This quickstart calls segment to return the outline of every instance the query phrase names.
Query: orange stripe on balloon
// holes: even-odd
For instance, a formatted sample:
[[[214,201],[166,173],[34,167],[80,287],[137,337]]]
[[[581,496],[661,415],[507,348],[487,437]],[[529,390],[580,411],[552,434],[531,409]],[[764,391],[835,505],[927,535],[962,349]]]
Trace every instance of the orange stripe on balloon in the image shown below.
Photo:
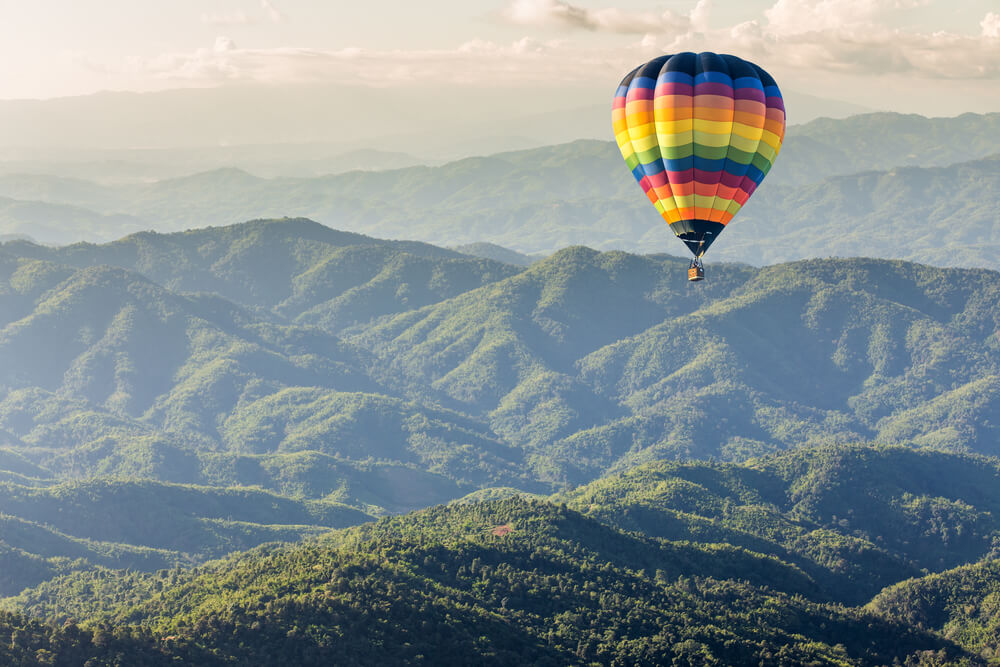
[[[671,183],[671,188],[675,197],[680,197],[695,195],[695,181],[690,181],[686,183]]]
[[[764,124],[764,129],[773,133],[779,136],[783,133],[784,125],[784,121],[779,121],[771,119],[767,119]]]
[[[725,211],[715,208],[713,208],[710,215],[709,214],[708,220],[714,222],[721,222],[723,216]]]
[[[711,108],[699,106],[696,98],[694,112],[694,117],[700,120],[715,121],[731,121],[733,117],[732,109]]]
[[[726,186],[720,183],[717,195],[717,199],[722,200],[729,201],[733,199],[736,192],[737,192],[737,188],[735,187]]]
[[[657,121],[666,121],[687,120],[693,118],[693,111],[690,106],[681,108],[671,107],[655,107],[654,114]]]
[[[762,127],[765,120],[763,115],[744,112],[735,112],[733,119],[734,123],[739,123],[751,127]]]
[[[717,184],[713,183],[702,183],[695,181],[695,194],[703,196],[714,196],[716,193]]]

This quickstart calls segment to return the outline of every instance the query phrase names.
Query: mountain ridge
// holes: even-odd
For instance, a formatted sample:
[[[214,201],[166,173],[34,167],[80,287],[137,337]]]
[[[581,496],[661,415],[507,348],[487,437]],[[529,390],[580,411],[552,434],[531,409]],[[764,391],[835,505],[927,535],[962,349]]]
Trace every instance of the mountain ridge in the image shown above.
[[[486,240],[527,254],[550,253],[566,245],[583,244],[605,249],[684,251],[640,193],[612,141],[581,140],[572,143],[470,158],[433,167],[422,166],[381,172],[355,172],[320,178],[253,179],[245,185],[212,186],[225,171],[160,183],[105,186],[52,177],[0,176],[0,196],[75,206],[94,224],[106,219],[110,225],[99,236],[116,238],[138,226],[174,230],[221,223],[230,224],[255,217],[306,216],[336,227],[382,236],[404,236],[451,246]],[[819,121],[790,130],[781,155],[761,192],[750,201],[712,256],[760,265],[815,256],[844,255],[882,255],[944,265],[999,267],[991,238],[997,178],[994,162],[982,158],[1000,153],[999,113],[936,119],[887,114],[870,114],[837,121]],[[8,224],[22,230],[32,221],[11,219]]]

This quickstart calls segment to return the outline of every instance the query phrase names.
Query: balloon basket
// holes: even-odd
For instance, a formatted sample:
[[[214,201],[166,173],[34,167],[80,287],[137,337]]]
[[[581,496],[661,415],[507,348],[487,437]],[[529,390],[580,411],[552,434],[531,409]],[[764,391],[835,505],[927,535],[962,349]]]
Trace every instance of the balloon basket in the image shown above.
[[[704,280],[705,277],[704,268],[700,261],[694,260],[691,264],[688,270],[688,280],[693,282]]]

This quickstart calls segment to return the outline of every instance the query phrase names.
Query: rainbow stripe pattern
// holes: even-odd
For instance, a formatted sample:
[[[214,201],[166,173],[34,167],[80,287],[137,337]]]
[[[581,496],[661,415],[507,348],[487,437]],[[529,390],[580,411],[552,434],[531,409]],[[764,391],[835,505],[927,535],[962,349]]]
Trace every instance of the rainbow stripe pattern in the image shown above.
[[[758,66],[732,55],[687,52],[658,57],[636,68],[621,81],[614,97],[612,124],[617,143],[629,169],[660,214],[696,257],[701,257],[752,194],[769,171],[781,147],[785,131],[785,111],[781,93],[773,78]]]

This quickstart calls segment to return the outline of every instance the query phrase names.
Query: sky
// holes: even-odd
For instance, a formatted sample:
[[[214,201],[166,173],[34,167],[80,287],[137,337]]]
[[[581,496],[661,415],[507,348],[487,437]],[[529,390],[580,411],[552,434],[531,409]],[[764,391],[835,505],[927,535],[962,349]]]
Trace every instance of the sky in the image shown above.
[[[463,85],[471,90],[484,85],[520,91],[560,87],[591,91],[597,100],[611,94],[618,80],[636,65],[660,54],[688,50],[733,53],[763,66],[787,89],[875,108],[935,116],[1000,110],[1000,0],[667,0],[663,1],[553,0],[175,0],[0,0],[0,99],[47,98],[88,94],[104,90],[140,91],[253,84],[345,84],[384,87]]]

